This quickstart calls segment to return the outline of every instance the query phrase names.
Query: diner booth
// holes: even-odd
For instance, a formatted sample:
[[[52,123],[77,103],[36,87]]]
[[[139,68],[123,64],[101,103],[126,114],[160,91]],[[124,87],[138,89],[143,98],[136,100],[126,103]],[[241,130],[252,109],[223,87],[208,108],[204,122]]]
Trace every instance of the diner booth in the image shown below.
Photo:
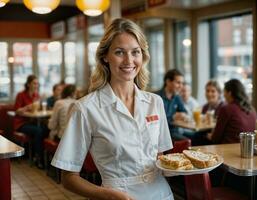
[[[208,0],[204,1],[198,0],[137,0],[133,1],[119,0],[102,0],[99,12],[92,15],[87,9],[87,1],[53,0],[51,5],[42,10],[32,6],[38,1],[28,0],[0,0],[0,200],[17,199],[86,199],[79,195],[66,190],[61,183],[61,170],[50,165],[60,140],[55,140],[48,131],[41,140],[43,155],[40,162],[36,159],[35,142],[33,137],[15,128],[17,117],[21,117],[33,123],[37,127],[47,127],[49,121],[56,112],[47,103],[49,97],[54,96],[54,86],[58,85],[64,88],[68,85],[76,85],[76,99],[80,98],[88,94],[91,75],[96,66],[95,55],[97,48],[107,26],[115,18],[127,18],[137,23],[143,31],[148,42],[150,57],[147,67],[150,78],[146,91],[155,92],[163,88],[163,80],[166,72],[172,69],[178,69],[183,75],[184,81],[190,86],[191,96],[195,98],[201,108],[206,102],[206,83],[210,80],[215,80],[221,87],[222,91],[226,82],[232,79],[240,80],[245,89],[246,94],[255,110],[257,109],[257,30],[257,4],[256,0]],[[240,199],[257,199],[257,187],[256,183],[257,167],[257,136],[252,136],[256,138],[252,145],[253,156],[246,158],[242,157],[240,143],[226,144],[194,143],[191,137],[173,142],[173,149],[164,153],[181,153],[186,149],[213,153],[219,156],[218,162],[215,167],[189,172],[166,174],[166,178],[173,192],[175,200],[185,199],[189,200]],[[214,131],[216,124],[216,120],[213,113],[203,114],[199,112],[199,124],[194,113],[186,120],[174,120],[173,126],[187,132],[208,133]],[[28,76],[33,74],[37,77],[40,99],[30,105],[32,109],[21,114],[16,110],[15,103],[17,96],[23,89]],[[90,153],[88,153],[81,170],[81,177],[101,186],[101,177]],[[221,91],[221,100],[226,101]],[[257,120],[254,128],[257,130]]]

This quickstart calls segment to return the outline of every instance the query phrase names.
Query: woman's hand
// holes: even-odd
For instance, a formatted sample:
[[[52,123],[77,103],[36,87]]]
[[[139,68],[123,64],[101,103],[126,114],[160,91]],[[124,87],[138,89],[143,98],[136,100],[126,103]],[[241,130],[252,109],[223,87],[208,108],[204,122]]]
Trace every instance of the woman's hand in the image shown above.
[[[128,195],[127,193],[120,191],[110,188],[104,188],[105,191],[106,189],[106,198],[104,199],[109,200],[137,200],[133,198]]]
[[[212,140],[212,136],[213,134],[212,133],[208,133],[206,136],[207,139],[211,141]]]
[[[182,112],[176,112],[173,117],[174,120],[180,120],[184,121],[187,117],[186,113]]]

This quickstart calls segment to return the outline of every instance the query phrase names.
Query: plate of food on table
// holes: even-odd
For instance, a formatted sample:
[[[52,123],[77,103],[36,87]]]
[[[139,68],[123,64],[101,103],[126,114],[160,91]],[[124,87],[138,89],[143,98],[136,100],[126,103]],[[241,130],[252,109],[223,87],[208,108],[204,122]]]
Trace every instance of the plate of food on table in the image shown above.
[[[192,150],[185,150],[184,149],[182,153],[173,153],[159,156],[158,160],[156,162],[156,166],[163,171],[165,177],[166,176],[186,175],[199,174],[206,173],[214,169],[223,163],[223,158],[219,155],[214,153],[199,151],[201,150],[196,150],[190,149]]]

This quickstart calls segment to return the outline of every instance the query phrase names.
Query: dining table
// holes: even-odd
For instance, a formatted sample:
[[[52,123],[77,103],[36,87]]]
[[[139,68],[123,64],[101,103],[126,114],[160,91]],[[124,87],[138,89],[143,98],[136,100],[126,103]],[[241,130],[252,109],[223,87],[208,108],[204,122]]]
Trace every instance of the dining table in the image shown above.
[[[173,124],[174,126],[182,128],[189,129],[193,131],[199,132],[203,131],[207,131],[213,129],[215,127],[216,123],[214,122],[209,123],[205,122],[202,122],[198,124],[197,125],[194,121],[190,120],[175,120],[172,122],[172,126]]]
[[[7,139],[1,135],[0,136],[0,199],[7,200],[11,200],[11,172],[10,168],[11,166],[10,162],[10,158],[19,157],[23,155],[24,155],[25,151],[23,147],[21,147]]]
[[[191,147],[194,149],[198,149],[202,151],[215,153],[223,157],[223,161],[224,160],[222,165],[227,171],[232,173],[238,176],[245,176],[249,177],[250,181],[249,195],[251,200],[256,200],[256,196],[255,192],[256,188],[257,164],[257,155],[256,155],[251,158],[243,158],[241,157],[240,148],[240,143],[235,143],[233,144],[219,144],[211,145],[195,146]]]
[[[32,112],[28,111],[24,112],[18,114],[23,117],[30,118],[30,119],[35,121],[37,125],[40,125],[42,120],[49,118],[50,118],[53,112],[52,110],[38,110],[40,111]]]

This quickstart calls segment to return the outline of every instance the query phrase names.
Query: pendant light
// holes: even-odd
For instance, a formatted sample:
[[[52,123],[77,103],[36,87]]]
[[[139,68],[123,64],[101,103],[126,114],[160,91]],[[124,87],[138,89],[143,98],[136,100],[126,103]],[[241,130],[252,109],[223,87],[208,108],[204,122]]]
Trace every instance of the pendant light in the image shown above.
[[[0,7],[2,7],[6,5],[6,3],[10,2],[8,1],[10,0],[0,0]]]
[[[110,1],[108,0],[76,0],[76,4],[79,9],[86,15],[91,16],[96,16],[101,15],[104,11],[108,9],[110,5]]]
[[[49,13],[55,9],[59,5],[60,1],[61,0],[23,0],[24,3],[26,7],[35,13],[40,14],[45,14]]]

